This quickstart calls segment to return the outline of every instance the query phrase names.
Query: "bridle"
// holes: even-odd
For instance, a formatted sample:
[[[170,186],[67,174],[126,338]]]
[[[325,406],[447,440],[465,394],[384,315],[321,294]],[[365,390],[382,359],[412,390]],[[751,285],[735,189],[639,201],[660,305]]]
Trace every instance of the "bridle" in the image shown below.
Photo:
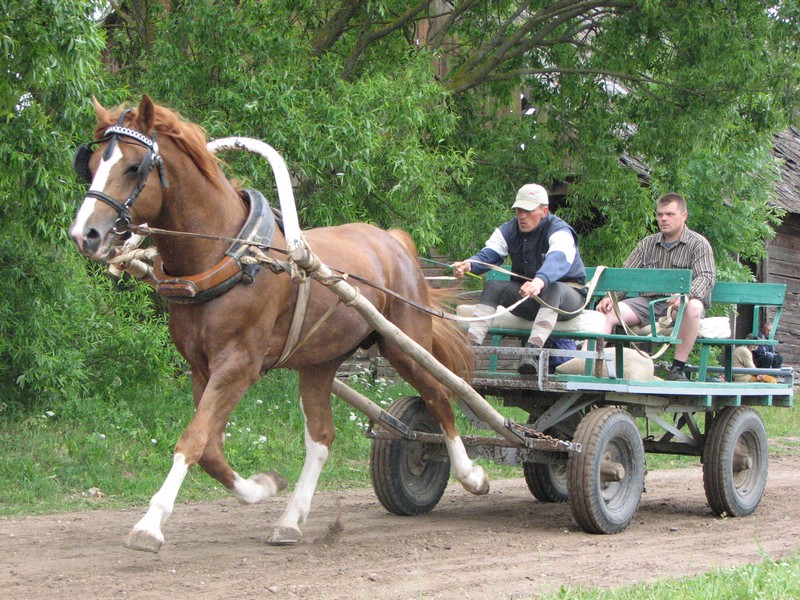
[[[85,196],[95,198],[109,205],[117,211],[118,218],[111,230],[115,233],[120,234],[128,230],[131,223],[130,210],[143,189],[149,175],[153,168],[157,167],[162,188],[166,189],[168,185],[164,168],[164,161],[160,154],[154,131],[148,136],[133,129],[121,126],[130,109],[123,112],[116,124],[106,129],[102,138],[80,145],[77,150],[73,162],[73,169],[83,180],[91,184],[93,177],[89,168],[89,161],[94,151],[93,146],[109,141],[103,155],[104,160],[109,159],[121,138],[144,147],[147,151],[137,171],[137,183],[123,203],[100,190],[89,189]]]

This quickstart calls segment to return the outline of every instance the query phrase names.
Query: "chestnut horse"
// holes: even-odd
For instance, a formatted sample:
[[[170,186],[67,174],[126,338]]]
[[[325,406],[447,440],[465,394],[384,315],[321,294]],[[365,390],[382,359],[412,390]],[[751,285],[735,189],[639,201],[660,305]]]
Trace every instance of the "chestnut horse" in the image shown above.
[[[205,131],[144,95],[137,109],[107,109],[94,100],[97,123],[94,142],[80,147],[74,167],[91,184],[69,232],[80,252],[93,260],[107,260],[127,227],[147,223],[161,258],[156,274],[169,301],[169,330],[176,347],[191,367],[195,413],[175,446],[172,467],[141,520],[136,523],[124,543],[126,547],[157,553],[165,540],[161,528],[173,510],[176,497],[188,470],[197,463],[247,505],[265,500],[286,487],[285,479],[271,471],[244,478],[229,466],[222,451],[227,419],[247,389],[266,371],[279,367],[298,371],[300,403],[305,419],[305,463],[286,509],[267,535],[269,544],[293,544],[301,538],[299,526],[306,521],[317,482],[335,436],[330,400],[333,380],[339,366],[360,347],[375,344],[401,377],[418,390],[431,414],[442,427],[454,477],[472,494],[486,494],[489,482],[482,468],[472,464],[456,431],[450,391],[403,352],[398,343],[375,332],[355,310],[338,302],[331,290],[312,280],[298,345],[287,358],[283,352],[294,321],[299,287],[286,272],[265,268],[244,274],[240,250],[231,251],[230,239],[244,234],[258,194],[237,189],[223,174],[214,155],[208,151]],[[367,224],[349,224],[305,231],[308,247],[330,268],[360,276],[376,286],[360,286],[359,291],[388,319],[454,373],[468,375],[474,356],[464,338],[447,323],[403,301],[403,297],[426,307],[438,304],[418,265],[415,247],[407,234],[396,230],[388,232]],[[269,238],[267,257],[284,258],[285,239],[279,228],[271,226],[272,215],[260,214],[258,231]],[[193,235],[168,235],[169,230]]]

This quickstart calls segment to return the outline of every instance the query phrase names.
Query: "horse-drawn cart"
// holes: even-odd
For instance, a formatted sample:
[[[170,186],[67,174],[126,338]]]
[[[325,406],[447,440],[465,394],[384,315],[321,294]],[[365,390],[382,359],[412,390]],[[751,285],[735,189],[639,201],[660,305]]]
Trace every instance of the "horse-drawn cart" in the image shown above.
[[[700,360],[689,383],[665,381],[655,377],[652,364],[638,346],[675,343],[674,332],[664,332],[642,335],[600,333],[595,326],[598,315],[585,315],[574,325],[560,321],[553,336],[590,341],[588,351],[544,349],[539,353],[538,376],[519,376],[514,369],[531,324],[509,315],[496,319],[489,333],[492,340],[476,351],[480,368],[473,377],[472,387],[483,396],[500,397],[504,406],[522,408],[528,415],[529,435],[543,435],[516,445],[500,438],[464,438],[470,455],[509,465],[520,465],[531,493],[541,502],[569,502],[574,518],[587,533],[615,533],[624,529],[635,515],[644,486],[646,453],[698,456],[702,460],[705,491],[709,505],[719,515],[744,516],[754,512],[764,493],[769,461],[765,428],[754,406],[789,407],[793,403],[794,379],[793,369],[751,369],[734,367],[733,348],[758,342],[751,338],[699,338]],[[431,509],[447,484],[446,454],[440,451],[428,432],[436,429],[418,398],[404,398],[389,408],[390,414],[410,427],[426,432],[422,440],[411,441],[383,432],[389,428],[380,421],[372,456],[373,484],[383,506],[395,514],[418,514]],[[601,274],[594,295],[618,291],[677,293],[690,286],[690,272],[610,269]],[[757,324],[760,310],[771,309],[774,330],[778,324],[786,286],[773,284],[719,283],[713,295],[713,302],[753,307]],[[723,347],[724,367],[708,367],[709,347]],[[493,430],[462,403],[463,411],[482,429]],[[557,371],[548,364],[556,356],[572,359]],[[774,383],[757,382],[758,375],[768,375]],[[551,439],[566,441],[569,445],[548,444]]]
[[[436,318],[436,301],[425,282],[409,235],[359,223],[300,231],[288,169],[276,151],[260,141],[230,137],[207,144],[201,129],[144,96],[137,109],[106,109],[95,101],[98,138],[78,149],[75,171],[91,185],[69,232],[81,253],[95,260],[111,260],[124,234],[153,235],[157,256],[152,268],[140,260],[154,258],[146,252],[114,259],[116,267],[136,272],[169,300],[170,334],[191,367],[196,411],[175,448],[170,474],[124,542],[127,547],[157,553],[165,540],[162,531],[188,470],[197,463],[246,505],[265,500],[286,487],[286,480],[270,470],[243,478],[226,463],[222,443],[226,420],[244,392],[261,374],[279,367],[298,371],[301,405],[305,418],[306,461],[286,509],[267,535],[269,544],[296,544],[335,433],[329,404],[331,391],[367,415],[373,423],[372,480],[383,507],[398,515],[420,514],[435,508],[452,474],[471,494],[486,494],[490,488],[484,470],[470,459],[480,456],[505,464],[521,464],[531,491],[542,501],[569,501],[578,524],[589,532],[613,533],[627,527],[638,506],[645,475],[644,451],[698,455],[703,458],[707,497],[717,513],[750,514],[763,494],[767,468],[766,436],[760,418],[747,405],[792,405],[793,371],[782,369],[780,384],[730,384],[730,359],[726,367],[727,383],[712,381],[705,349],[696,382],[676,384],[628,376],[622,344],[631,340],[586,329],[555,334],[589,341],[587,350],[543,350],[539,356],[539,376],[525,379],[504,367],[502,361],[521,352],[500,340],[527,335],[523,328],[494,326],[494,343],[476,352],[488,360],[468,383],[456,375],[474,357],[463,338]],[[341,363],[358,348],[373,343],[421,396],[401,399],[386,410],[333,377]],[[212,154],[224,150],[247,150],[265,156],[273,168],[282,213],[280,225],[260,192],[236,189],[219,168]],[[596,289],[682,293],[689,279],[668,285],[670,274],[620,283],[620,270],[607,270]],[[467,415],[494,435],[459,437],[449,397],[456,396]],[[584,363],[582,374],[549,374],[549,359],[563,351]],[[485,399],[486,395],[500,397],[505,405],[523,408],[530,416],[525,424],[514,423]],[[660,437],[640,433],[636,416],[665,429]],[[653,343],[676,341],[669,333],[654,332],[644,338]],[[783,298],[764,303],[779,313]]]

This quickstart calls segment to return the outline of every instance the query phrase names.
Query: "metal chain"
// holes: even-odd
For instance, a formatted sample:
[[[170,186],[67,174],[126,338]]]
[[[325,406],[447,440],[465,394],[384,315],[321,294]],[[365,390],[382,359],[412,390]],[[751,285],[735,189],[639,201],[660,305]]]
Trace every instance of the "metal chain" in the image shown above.
[[[520,424],[515,422],[513,427],[518,428],[522,431],[528,436],[534,438],[552,442],[558,445],[565,443],[565,440],[560,439],[545,433],[537,430],[529,426]]]

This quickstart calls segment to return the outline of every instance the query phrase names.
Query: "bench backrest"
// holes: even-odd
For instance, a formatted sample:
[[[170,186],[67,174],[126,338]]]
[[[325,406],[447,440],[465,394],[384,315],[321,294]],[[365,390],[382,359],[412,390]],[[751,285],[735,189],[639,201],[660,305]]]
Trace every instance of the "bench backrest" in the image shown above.
[[[768,306],[783,306],[787,287],[785,284],[769,283],[737,282],[720,282],[716,283],[712,291],[712,303],[729,303]]]
[[[691,288],[691,271],[687,269],[638,269],[606,268],[600,276],[594,295],[601,295],[609,291],[636,294],[642,293],[667,295],[681,293],[687,293]],[[587,278],[594,277],[595,268],[587,269]]]
[[[594,291],[594,296],[601,296],[609,291],[616,292],[659,294],[667,295],[681,293],[687,293],[691,288],[691,271],[687,269],[639,269],[605,268],[601,275]],[[509,274],[493,270],[487,273],[486,279],[509,280]],[[586,267],[587,284],[593,278],[597,267]]]
[[[770,339],[774,339],[785,298],[787,288],[786,284],[770,283],[738,282],[717,282],[712,291],[712,304],[731,304],[748,305],[753,307],[753,335],[757,338],[760,321],[760,314],[762,309],[771,308],[775,310],[775,314],[772,320],[772,328]]]

